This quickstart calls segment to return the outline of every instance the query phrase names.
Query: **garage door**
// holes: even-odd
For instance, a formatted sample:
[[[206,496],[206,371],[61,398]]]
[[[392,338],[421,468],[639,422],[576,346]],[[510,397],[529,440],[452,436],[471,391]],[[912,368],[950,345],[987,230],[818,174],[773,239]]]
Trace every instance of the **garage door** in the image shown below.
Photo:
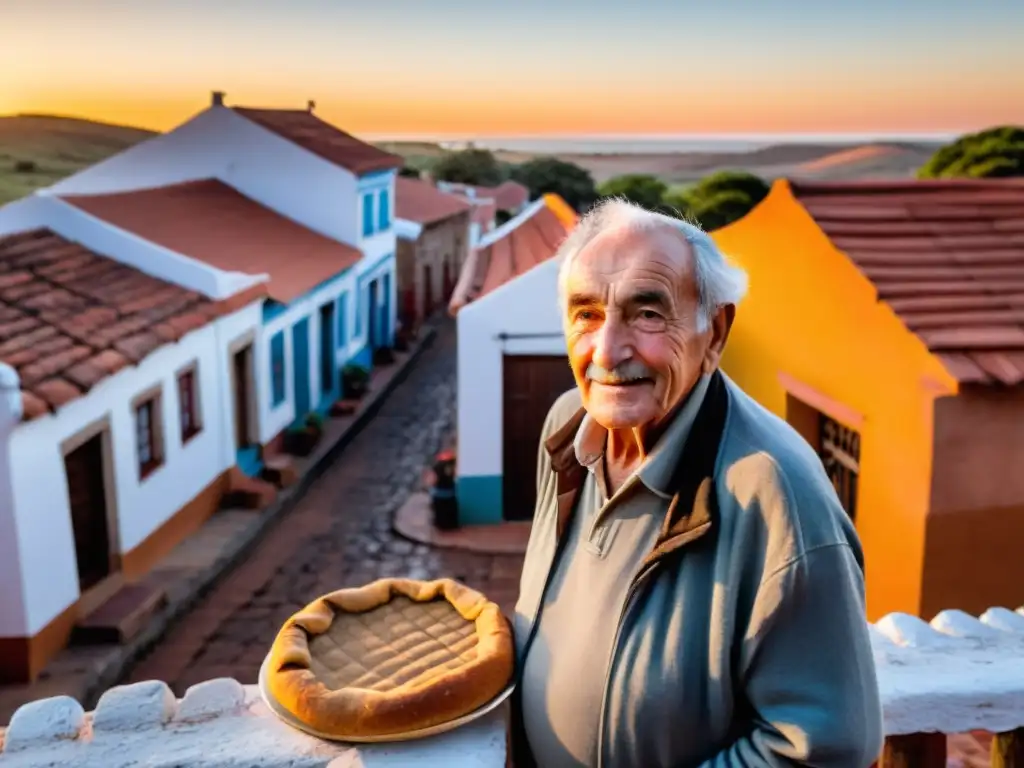
[[[576,384],[565,355],[529,356],[505,355],[503,359],[503,500],[504,518],[512,520],[532,519],[536,493],[536,466],[540,437],[546,415],[557,398]]]

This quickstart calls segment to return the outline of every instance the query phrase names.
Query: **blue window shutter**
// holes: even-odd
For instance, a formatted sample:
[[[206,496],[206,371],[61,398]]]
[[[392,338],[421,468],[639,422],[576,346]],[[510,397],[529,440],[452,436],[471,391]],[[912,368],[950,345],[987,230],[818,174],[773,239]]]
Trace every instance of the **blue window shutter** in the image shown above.
[[[339,297],[338,304],[338,310],[337,347],[340,348],[344,347],[347,341],[346,335],[347,307],[347,294],[343,294]]]
[[[379,192],[379,230],[387,230],[390,226],[389,193],[389,189],[384,189]]]
[[[284,341],[284,332],[279,332],[272,337],[270,346],[271,370],[272,405],[277,406],[285,399]]]
[[[363,196],[363,237],[372,235],[374,231],[373,200],[374,197],[372,193],[365,193]]]

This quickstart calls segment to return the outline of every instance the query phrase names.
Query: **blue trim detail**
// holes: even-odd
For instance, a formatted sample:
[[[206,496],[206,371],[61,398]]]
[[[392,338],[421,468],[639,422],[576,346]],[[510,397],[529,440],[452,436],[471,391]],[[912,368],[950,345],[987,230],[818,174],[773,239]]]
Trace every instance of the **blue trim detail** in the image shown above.
[[[259,475],[263,468],[263,463],[260,454],[260,446],[250,446],[237,451],[236,458],[236,462],[238,467],[246,476],[255,477]]]
[[[371,192],[365,192],[362,196],[362,237],[368,237],[374,235],[374,207],[373,203],[375,195]]]
[[[372,351],[369,345],[365,345],[359,349],[359,351],[348,360],[348,363],[357,365],[368,370],[372,369]]]
[[[271,299],[267,299],[262,306],[262,320],[264,324],[287,311],[288,305],[282,303]]]
[[[359,181],[367,181],[395,175],[397,171],[393,169],[382,170],[374,171],[358,176]]]
[[[347,303],[348,293],[342,293],[338,298],[338,305],[337,314],[338,318],[337,331],[337,348],[341,349],[345,346],[348,340],[346,333],[347,327]]]
[[[286,396],[285,342],[284,331],[278,331],[270,340],[270,372],[272,397],[271,402],[272,407],[277,407],[283,402]]]
[[[461,476],[456,478],[456,494],[458,502],[458,517],[460,525],[485,524],[493,524],[503,522],[503,479],[501,475],[490,476]]]
[[[306,316],[297,321],[292,328],[293,339],[294,381],[295,423],[302,423],[311,410],[310,395],[309,317]]]
[[[379,231],[385,231],[389,229],[391,225],[390,214],[390,189],[386,188],[379,191],[378,196],[378,227]]]

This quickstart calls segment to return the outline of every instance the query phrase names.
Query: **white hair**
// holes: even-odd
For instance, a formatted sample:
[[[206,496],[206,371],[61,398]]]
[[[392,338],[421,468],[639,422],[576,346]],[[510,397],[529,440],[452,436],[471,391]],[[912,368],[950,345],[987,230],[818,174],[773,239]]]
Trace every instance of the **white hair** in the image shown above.
[[[748,281],[745,271],[729,262],[712,238],[698,226],[683,220],[648,210],[620,198],[610,198],[595,205],[579,222],[559,248],[556,258],[561,258],[558,282],[561,307],[564,315],[567,301],[566,283],[574,260],[583,249],[601,233],[612,226],[623,225],[639,230],[667,225],[679,231],[692,249],[699,302],[696,330],[704,332],[721,306],[738,304],[746,294]]]

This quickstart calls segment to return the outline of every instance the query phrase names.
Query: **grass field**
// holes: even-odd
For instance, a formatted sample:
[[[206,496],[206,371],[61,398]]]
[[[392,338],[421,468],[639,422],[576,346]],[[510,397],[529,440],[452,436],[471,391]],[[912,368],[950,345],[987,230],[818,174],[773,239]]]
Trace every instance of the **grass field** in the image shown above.
[[[19,198],[38,188],[46,186],[80,169],[113,155],[154,134],[145,130],[70,118],[46,116],[20,115],[0,118],[0,204]]]

